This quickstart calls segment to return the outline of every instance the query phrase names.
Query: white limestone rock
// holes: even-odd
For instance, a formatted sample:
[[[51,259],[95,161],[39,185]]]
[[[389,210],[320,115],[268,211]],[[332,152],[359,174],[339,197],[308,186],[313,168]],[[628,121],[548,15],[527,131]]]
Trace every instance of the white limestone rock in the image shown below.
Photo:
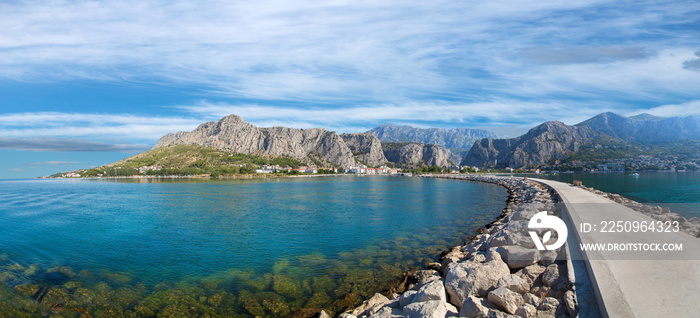
[[[489,301],[503,309],[510,314],[514,314],[518,307],[523,304],[524,301],[521,295],[508,289],[504,287],[501,287],[496,289],[489,292],[488,297]]]
[[[557,264],[552,264],[548,266],[547,266],[546,270],[543,272],[542,276],[542,280],[545,285],[551,287],[556,285],[559,281],[560,277],[559,268]]]
[[[415,302],[408,305],[403,308],[403,314],[408,317],[440,318],[446,317],[448,310],[448,304],[438,300],[430,300],[432,301],[419,302]]]
[[[540,298],[535,295],[531,293],[526,293],[522,295],[525,303],[532,305],[535,307],[539,306],[540,302],[541,302]]]
[[[497,288],[502,287],[508,288],[510,290],[522,294],[529,292],[531,287],[526,280],[519,276],[514,274],[509,275],[504,277],[499,280],[496,286]]]
[[[403,311],[397,308],[385,307],[380,308],[377,312],[368,317],[370,318],[401,318],[406,317],[403,312]]]
[[[522,269],[517,272],[516,275],[520,276],[528,281],[530,285],[534,285],[540,276],[546,269],[547,268],[543,266],[538,264],[533,264]]]
[[[402,293],[399,297],[399,307],[402,308],[413,301],[413,299],[417,293],[419,291],[415,290],[409,290]]]
[[[544,297],[538,307],[537,306],[538,311],[549,312],[553,314],[556,310],[559,305],[559,301],[555,298],[551,297]]]
[[[482,263],[466,262],[459,263],[452,266],[448,270],[445,280],[445,286],[447,291],[450,296],[450,302],[456,306],[461,306],[465,298],[469,295],[474,295],[482,297],[486,297],[489,291],[494,288],[500,278],[510,274],[508,267],[505,263],[496,261]]]
[[[462,317],[487,318],[490,310],[484,303],[484,299],[469,295],[464,301],[461,307],[459,314]]]
[[[352,311],[352,315],[358,316],[362,314],[371,315],[385,305],[391,302],[388,298],[381,294],[375,293],[371,298],[363,302],[363,304]]]
[[[541,256],[539,250],[533,249],[525,248],[521,246],[504,246],[498,249],[498,250],[501,255],[502,259],[507,263],[510,269],[518,269],[523,268],[536,263],[541,260]]]
[[[433,300],[439,300],[445,302],[447,301],[445,287],[442,280],[435,280],[421,286],[413,298],[411,302],[421,302]]]
[[[576,317],[578,313],[579,309],[579,307],[575,293],[571,290],[568,290],[564,295],[564,304],[566,307],[567,311],[571,317]]]
[[[516,309],[515,314],[515,315],[520,317],[523,318],[531,318],[536,317],[537,313],[537,311],[536,307],[530,304],[525,303]]]

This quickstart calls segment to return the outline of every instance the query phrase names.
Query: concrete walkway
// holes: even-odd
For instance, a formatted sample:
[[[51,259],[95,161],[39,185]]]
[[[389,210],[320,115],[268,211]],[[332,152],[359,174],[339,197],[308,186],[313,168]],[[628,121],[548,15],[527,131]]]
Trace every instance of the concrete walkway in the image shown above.
[[[644,233],[629,231],[610,233],[601,232],[603,225],[610,225],[601,221],[657,222],[649,217],[599,195],[572,185],[550,180],[531,179],[551,186],[560,194],[565,205],[563,218],[567,224],[569,232],[567,243],[573,258],[584,259],[602,316],[610,317],[700,317],[700,240],[682,232],[661,233],[648,231]],[[682,244],[682,251],[614,251],[594,252],[581,250],[580,243],[636,243],[647,244],[662,243]],[[581,232],[581,223],[591,224],[591,232]]]

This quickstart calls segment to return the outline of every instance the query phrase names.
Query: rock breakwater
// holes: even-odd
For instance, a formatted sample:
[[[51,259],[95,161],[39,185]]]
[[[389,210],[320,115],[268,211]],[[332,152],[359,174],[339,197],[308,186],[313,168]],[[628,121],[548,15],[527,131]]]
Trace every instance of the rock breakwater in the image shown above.
[[[528,223],[531,217],[543,210],[555,215],[560,214],[554,203],[560,199],[545,185],[522,178],[507,178],[491,176],[435,176],[443,178],[494,183],[506,187],[510,195],[505,208],[497,220],[480,229],[478,234],[462,246],[456,246],[443,254],[439,262],[429,264],[430,269],[419,270],[404,275],[402,280],[392,288],[390,298],[378,293],[360,306],[339,316],[345,318],[368,317],[374,318],[395,317],[575,317],[579,311],[575,290],[573,269],[564,248],[552,251],[538,251],[528,233]]]

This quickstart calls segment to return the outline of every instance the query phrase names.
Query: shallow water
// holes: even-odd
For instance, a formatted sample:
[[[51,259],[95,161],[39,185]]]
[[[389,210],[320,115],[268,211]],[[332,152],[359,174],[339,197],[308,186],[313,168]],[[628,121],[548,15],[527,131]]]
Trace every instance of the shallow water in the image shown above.
[[[105,314],[106,310],[128,316],[175,316],[184,310],[189,315],[262,316],[285,316],[305,308],[325,308],[335,312],[354,304],[382,288],[402,272],[436,258],[442,250],[460,243],[499,214],[507,195],[505,189],[491,184],[434,179],[391,177],[329,177],[215,181],[199,180],[44,180],[0,181],[0,255],[1,264],[0,280],[7,290],[0,290],[0,306],[14,314],[42,315],[48,312],[64,315]]]

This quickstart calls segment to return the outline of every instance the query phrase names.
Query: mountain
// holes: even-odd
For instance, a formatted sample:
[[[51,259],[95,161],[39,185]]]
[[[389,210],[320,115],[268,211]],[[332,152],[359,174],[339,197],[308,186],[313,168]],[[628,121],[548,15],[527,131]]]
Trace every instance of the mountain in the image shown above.
[[[388,161],[384,154],[381,143],[377,137],[373,135],[365,133],[357,133],[355,134],[342,134],[341,136],[344,141],[351,151],[356,160],[366,165],[374,167],[384,165]]]
[[[569,126],[557,121],[549,121],[533,128],[523,135],[512,139],[492,139],[488,138],[482,139],[475,143],[462,161],[462,165],[500,168],[511,167],[516,168],[540,165],[554,159],[562,159],[575,152],[583,145],[600,136],[597,132],[586,126]]]
[[[620,151],[624,149],[637,149],[636,144],[647,145],[654,148],[671,143],[693,140],[700,140],[700,116],[674,117],[664,118],[646,114],[642,114],[630,117],[626,117],[610,112],[605,112],[573,126],[568,126],[560,122],[547,122],[532,129],[526,134],[516,138],[508,139],[495,139],[485,138],[476,142],[462,161],[463,165],[500,168],[509,167],[518,168],[544,164],[553,159],[563,159],[576,153],[582,146],[587,145],[594,141],[612,145]]]
[[[647,114],[642,114],[631,117],[624,117],[615,113],[607,112],[598,115],[576,125],[579,127],[589,127],[595,131],[603,133],[611,137],[625,141],[636,142],[644,144],[663,143],[686,140],[696,140],[700,139],[700,116],[674,117],[662,118]]]
[[[229,115],[216,122],[208,122],[201,125],[191,132],[182,132],[167,134],[158,141],[153,149],[182,145],[199,145],[223,150],[234,153],[258,155],[286,156],[309,163],[315,163],[321,165],[330,164],[343,167],[355,166],[355,159],[352,152],[341,136],[334,132],[319,128],[311,129],[298,129],[282,127],[260,128],[246,122],[240,117],[236,115]]]
[[[366,132],[376,136],[383,142],[410,142],[428,144],[433,144],[452,149],[458,152],[468,150],[472,145],[476,141],[483,138],[497,138],[498,136],[491,132],[480,129],[458,128],[447,129],[443,128],[418,128],[410,126],[401,126],[385,124],[372,129]]]
[[[216,122],[206,122],[190,132],[178,132],[165,135],[157,142],[153,149],[183,145],[198,145],[223,150],[228,152],[254,155],[285,156],[311,164],[323,165],[330,164],[345,168],[358,165],[379,166],[392,162],[404,166],[438,165],[439,166],[448,166],[461,160],[444,147],[434,145],[414,144],[406,145],[388,152],[377,137],[368,133],[346,134],[339,135],[334,132],[319,128],[311,129],[298,129],[282,127],[260,128],[246,122],[238,115],[229,115]]]
[[[411,168],[425,166],[435,166],[446,167],[458,164],[460,157],[455,155],[447,148],[440,146],[431,144],[409,143],[390,143],[384,142],[382,146],[384,150],[384,154],[389,161],[398,164],[399,166]]]

